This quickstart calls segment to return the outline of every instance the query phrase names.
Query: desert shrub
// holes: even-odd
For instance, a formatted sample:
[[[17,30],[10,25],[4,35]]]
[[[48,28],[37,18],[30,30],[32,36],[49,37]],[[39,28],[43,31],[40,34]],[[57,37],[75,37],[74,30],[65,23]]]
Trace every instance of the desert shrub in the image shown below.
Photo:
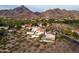
[[[75,32],[73,32],[72,35],[74,38],[79,39],[79,35]]]
[[[6,33],[7,32],[3,29],[0,29],[0,45],[3,44],[5,45],[6,41],[6,39],[3,39]]]
[[[2,20],[0,18],[0,26],[4,25],[2,24]]]
[[[21,27],[20,23],[19,25],[16,26],[16,29],[20,29]]]
[[[5,46],[7,42],[8,41],[4,38],[5,37],[0,35],[0,45],[4,45]],[[4,46],[4,48],[5,48],[5,47]]]
[[[0,36],[3,36],[5,34],[5,30],[4,29],[0,29]]]

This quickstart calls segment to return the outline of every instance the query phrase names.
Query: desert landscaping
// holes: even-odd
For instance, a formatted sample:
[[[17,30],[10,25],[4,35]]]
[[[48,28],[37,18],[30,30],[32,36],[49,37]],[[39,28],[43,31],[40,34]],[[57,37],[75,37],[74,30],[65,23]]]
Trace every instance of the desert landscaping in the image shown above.
[[[39,12],[33,12],[24,6],[23,5],[21,6],[13,9],[7,10],[0,10],[0,53],[69,53],[67,52],[72,53],[78,53],[79,51],[79,11],[72,11],[66,10],[62,10],[58,8],[45,11],[41,13]]]

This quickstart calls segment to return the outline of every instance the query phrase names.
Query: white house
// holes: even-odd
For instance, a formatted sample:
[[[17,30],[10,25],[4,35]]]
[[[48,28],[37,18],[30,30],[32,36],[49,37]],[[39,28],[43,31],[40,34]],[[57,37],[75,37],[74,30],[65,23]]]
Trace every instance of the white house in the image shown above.
[[[39,41],[42,42],[54,42],[55,40],[55,35],[54,35],[50,33],[45,32],[45,31],[46,30],[41,27],[32,27],[32,30],[29,32],[26,33],[29,35],[31,35],[31,38],[39,38],[40,35],[44,34],[43,38],[41,38],[43,39]]]
[[[34,31],[36,35],[39,35],[44,34],[45,31],[46,30],[40,27],[37,27],[32,30],[33,31]]]
[[[51,40],[55,40],[55,35],[54,35],[50,33],[45,33],[45,38]]]
[[[0,29],[5,29],[6,30],[10,27],[6,27],[2,26],[1,28],[0,26]]]
[[[41,42],[55,42],[55,35],[54,35],[50,33],[45,33],[45,35],[42,39],[42,40],[39,41]]]
[[[29,25],[30,24],[26,24],[21,26],[23,27],[21,28],[27,29],[31,29],[32,28],[31,24]]]
[[[27,32],[28,35],[33,35],[35,33],[33,32]]]
[[[42,34],[44,34],[45,30],[43,28],[39,27],[32,27],[32,28],[31,32],[27,32],[28,35],[31,35],[32,38],[38,37]]]

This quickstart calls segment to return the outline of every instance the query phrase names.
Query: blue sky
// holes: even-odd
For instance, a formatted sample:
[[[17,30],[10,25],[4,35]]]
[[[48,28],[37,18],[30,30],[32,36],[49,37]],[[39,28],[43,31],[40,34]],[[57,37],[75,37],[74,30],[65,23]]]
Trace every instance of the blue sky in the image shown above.
[[[58,8],[62,9],[73,10],[79,10],[79,5],[25,5],[26,7],[35,12],[37,11],[40,12],[50,9]],[[3,9],[12,9],[18,7],[20,5],[0,5],[0,10]]]

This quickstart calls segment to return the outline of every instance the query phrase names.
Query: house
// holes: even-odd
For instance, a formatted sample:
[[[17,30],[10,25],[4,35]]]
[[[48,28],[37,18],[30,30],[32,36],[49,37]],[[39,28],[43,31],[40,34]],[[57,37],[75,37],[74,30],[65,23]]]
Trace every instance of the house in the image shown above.
[[[44,36],[40,39],[43,39],[39,41],[42,42],[54,42],[55,40],[55,35],[50,33],[45,32],[45,29],[44,28],[35,26],[36,27],[32,27],[32,30],[26,33],[32,37],[30,38],[39,38],[41,34],[42,35]]]
[[[44,34],[45,31],[46,30],[41,27],[33,27],[32,29],[33,33],[34,31],[36,35],[39,35]]]
[[[23,28],[25,28],[25,25],[20,26]]]
[[[0,29],[3,29],[8,30],[9,27],[7,27],[1,26]]]
[[[34,34],[30,37],[33,38],[38,38],[39,36]]]
[[[43,39],[39,41],[42,42],[49,42],[54,43],[55,41],[55,35],[54,35],[50,33],[46,33],[45,31],[45,35],[41,38]]]
[[[45,30],[41,27],[33,27],[32,31],[34,32],[34,35],[32,35],[33,39],[35,37],[39,37],[40,35],[44,34]]]
[[[33,35],[35,33],[33,32],[27,32],[27,35]]]
[[[10,33],[14,31],[11,29],[7,31]]]
[[[14,32],[20,32],[15,29],[8,29],[8,31],[9,33]]]
[[[55,35],[54,35],[50,33],[45,33],[45,38],[51,40],[55,40]]]
[[[45,33],[44,38],[43,36],[42,40],[39,41],[41,42],[55,42],[55,35],[54,35],[50,33]]]
[[[41,27],[32,27],[32,30],[26,33],[29,35],[31,35],[32,38],[38,37],[43,34],[44,34],[45,30]]]
[[[26,24],[21,26],[23,27],[21,28],[27,29],[31,29],[32,28],[31,24]]]

